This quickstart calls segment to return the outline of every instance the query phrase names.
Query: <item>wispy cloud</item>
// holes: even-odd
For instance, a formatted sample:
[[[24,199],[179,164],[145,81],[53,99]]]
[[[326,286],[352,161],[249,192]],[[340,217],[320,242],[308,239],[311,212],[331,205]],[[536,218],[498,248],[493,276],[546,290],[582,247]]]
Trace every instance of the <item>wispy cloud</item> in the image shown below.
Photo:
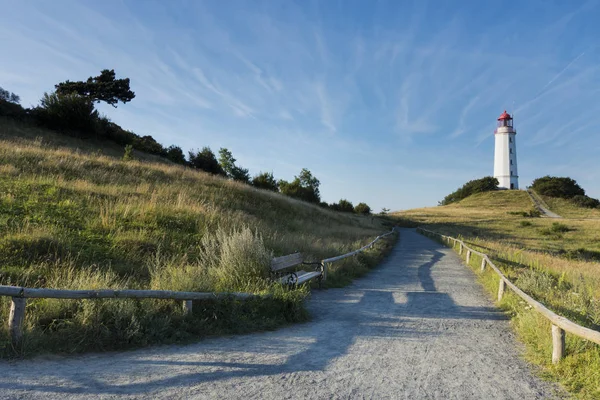
[[[336,129],[332,112],[331,106],[328,98],[323,84],[319,82],[315,85],[315,89],[317,97],[320,107],[321,120],[322,124],[330,130],[335,133]]]
[[[600,87],[600,54],[596,43],[598,3],[591,1],[575,8],[568,3],[549,5],[542,16],[532,4],[519,4],[519,12],[499,19],[495,5],[430,4],[415,0],[411,2],[380,2],[372,8],[337,2],[289,2],[284,8],[262,0],[251,4],[237,3],[235,7],[217,2],[138,3],[72,3],[35,1],[10,3],[0,15],[0,85],[21,95],[24,105],[33,104],[57,82],[87,78],[105,68],[114,68],[118,75],[130,77],[137,99],[118,109],[101,109],[118,123],[164,142],[181,144],[185,149],[205,145],[229,147],[242,163],[289,177],[301,166],[321,172],[323,186],[328,202],[345,196],[354,201],[370,200],[374,208],[397,208],[436,202],[463,179],[492,170],[494,121],[505,107],[516,114],[523,178],[554,167],[548,161],[560,147],[568,173],[577,173],[578,164],[592,170],[599,145],[600,114],[596,105]],[[398,182],[397,188],[375,189],[355,178],[373,169],[389,182]],[[404,196],[402,187],[416,188],[418,195]],[[385,196],[407,204],[387,204]],[[592,34],[582,36],[578,27]]]

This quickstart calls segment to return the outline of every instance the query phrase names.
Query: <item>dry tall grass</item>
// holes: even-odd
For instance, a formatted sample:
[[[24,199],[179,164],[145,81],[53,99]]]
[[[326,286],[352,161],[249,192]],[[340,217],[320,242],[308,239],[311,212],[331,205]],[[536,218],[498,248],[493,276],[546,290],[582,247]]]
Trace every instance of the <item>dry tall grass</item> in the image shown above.
[[[318,260],[354,250],[388,229],[380,219],[330,211],[313,205],[176,165],[140,160],[126,162],[90,149],[88,143],[59,137],[55,134],[5,122],[0,132],[4,138],[0,143],[0,283],[36,287],[91,288],[144,288],[176,290],[265,292],[274,290],[268,279],[270,257],[302,251],[309,260]],[[162,336],[176,337],[183,331],[196,333],[181,314],[179,305],[163,301],[93,301],[29,300],[27,312],[28,349],[50,348],[69,349],[67,339],[81,343],[75,349],[124,347],[159,341]],[[302,319],[301,300],[306,291],[278,292],[282,302],[263,309],[263,325],[247,320],[248,329],[275,326],[283,321]],[[328,277],[332,286],[343,283],[381,255],[382,246],[373,252],[375,258],[354,258],[338,264]],[[205,322],[221,325],[210,317],[220,305],[202,306],[206,313],[196,316]],[[9,305],[8,298],[0,300],[0,319],[6,321]],[[220,326],[202,332],[232,331]],[[99,346],[92,344],[93,337],[103,337]],[[0,341],[7,340],[4,329],[0,334]],[[94,327],[89,316],[92,310],[95,314]],[[15,140],[10,133],[24,136]],[[46,347],[49,336],[54,344]],[[78,151],[80,144],[88,150]],[[239,312],[236,319],[246,318]]]

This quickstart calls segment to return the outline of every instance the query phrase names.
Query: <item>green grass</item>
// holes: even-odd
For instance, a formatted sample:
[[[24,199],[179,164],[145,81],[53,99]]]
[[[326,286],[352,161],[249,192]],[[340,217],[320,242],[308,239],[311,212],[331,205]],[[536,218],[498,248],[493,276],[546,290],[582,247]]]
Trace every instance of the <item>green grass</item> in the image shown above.
[[[500,191],[472,196],[456,204],[440,207],[410,210],[395,214],[403,224],[419,225],[431,230],[455,237],[460,237],[472,247],[489,255],[497,266],[521,289],[557,313],[566,317],[581,325],[600,331],[600,221],[573,219],[554,220],[550,219],[525,217],[532,203],[524,191]],[[541,366],[545,377],[561,382],[570,392],[583,399],[595,399],[600,397],[600,346],[567,334],[567,356],[557,365],[551,365],[551,332],[549,322],[508,291],[500,305],[511,314],[513,325],[521,341],[525,342],[527,359]],[[495,298],[498,288],[498,279],[489,268],[480,278],[482,283]],[[470,266],[478,271],[481,260],[474,255]]]
[[[122,161],[122,150],[109,145],[97,151],[98,143],[73,139],[43,130],[4,120],[0,124],[0,284],[71,289],[122,288],[204,291],[239,291],[274,294],[271,300],[195,302],[193,316],[184,316],[179,302],[163,300],[76,300],[28,299],[25,326],[25,339],[18,349],[10,347],[5,323],[0,330],[0,344],[4,356],[36,354],[43,351],[62,352],[120,349],[158,343],[185,341],[208,335],[272,329],[286,323],[304,321],[307,317],[302,305],[308,289],[284,290],[269,280],[269,262],[272,257],[302,251],[310,262],[355,250],[389,229],[390,224],[382,219],[335,212],[269,192],[141,155],[134,161]],[[328,277],[327,286],[341,286],[373,267],[389,248],[391,238],[368,252],[333,265]],[[0,320],[7,321],[10,299],[3,296],[0,300]]]
[[[565,218],[582,219],[586,219],[591,218],[600,219],[600,209],[596,208],[588,208],[580,207],[568,200],[560,198],[556,198],[545,196],[540,196],[546,204],[552,211]]]

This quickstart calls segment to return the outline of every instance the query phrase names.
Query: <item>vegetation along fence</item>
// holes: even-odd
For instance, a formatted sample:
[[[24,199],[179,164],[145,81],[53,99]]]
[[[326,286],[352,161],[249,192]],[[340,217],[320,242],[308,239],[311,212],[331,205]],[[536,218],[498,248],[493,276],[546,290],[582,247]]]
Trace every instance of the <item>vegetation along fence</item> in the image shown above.
[[[12,300],[8,323],[10,335],[13,343],[17,343],[21,340],[23,333],[23,323],[25,316],[26,298],[80,299],[167,299],[183,301],[184,311],[189,314],[192,310],[192,300],[200,300],[226,298],[234,298],[242,300],[259,297],[268,297],[269,295],[258,295],[247,293],[235,293],[186,292],[157,290],[112,290],[108,289],[94,290],[69,290],[38,288],[30,288],[0,285],[0,296],[11,296]],[[365,246],[352,252],[320,261],[323,268],[323,281],[326,277],[327,268],[329,264],[342,259],[353,256],[371,247],[379,240],[393,233],[393,231],[379,236]]]
[[[459,246],[458,253],[461,255],[466,250],[466,261],[469,265],[472,253],[481,257],[481,271],[483,272],[487,265],[499,276],[498,301],[502,299],[507,286],[513,290],[516,294],[524,300],[534,309],[550,321],[552,325],[552,337],[553,345],[552,362],[557,363],[564,357],[565,351],[565,331],[600,345],[600,332],[579,325],[562,316],[556,314],[539,302],[535,300],[520,289],[508,279],[490,259],[486,254],[470,248],[461,240],[421,228],[417,228],[418,232],[430,237],[439,238],[446,244],[451,245],[454,250],[458,243]]]

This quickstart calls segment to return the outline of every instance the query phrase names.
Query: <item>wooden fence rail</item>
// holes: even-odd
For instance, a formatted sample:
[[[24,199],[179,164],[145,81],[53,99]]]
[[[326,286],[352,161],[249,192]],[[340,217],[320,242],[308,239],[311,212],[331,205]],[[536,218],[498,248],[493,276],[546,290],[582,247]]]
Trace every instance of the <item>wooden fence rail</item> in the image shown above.
[[[361,252],[371,248],[375,245],[375,243],[385,237],[394,233],[396,231],[393,229],[389,232],[381,235],[374,239],[373,241],[357,250],[338,256],[325,259],[320,262],[323,268],[323,280],[326,280],[328,265],[334,262],[356,255]]]
[[[462,240],[441,234],[421,228],[417,228],[417,231],[427,236],[440,238],[447,244],[452,243],[453,250],[458,242],[460,246],[460,251],[462,254],[463,249],[467,249],[467,260],[470,260],[471,254],[477,254],[482,258],[481,267],[482,273],[487,265],[499,276],[498,301],[502,299],[507,286],[516,294],[524,300],[534,309],[550,321],[552,325],[553,351],[552,356],[552,363],[558,363],[565,354],[565,331],[584,339],[600,344],[600,332],[592,329],[581,326],[553,312],[518,288],[515,284],[510,281],[490,259],[486,254],[475,250],[468,247]]]
[[[182,301],[184,311],[189,314],[192,310],[192,300],[199,300],[233,298],[240,299],[248,299],[260,297],[267,298],[271,295],[258,295],[247,293],[231,292],[221,293],[199,292],[186,292],[159,290],[112,290],[108,289],[92,290],[70,290],[39,288],[31,288],[0,285],[0,296],[11,296],[12,300],[8,324],[12,341],[16,344],[21,340],[23,333],[23,322],[25,317],[26,299],[31,298],[76,299],[166,299]],[[393,231],[379,236],[370,243],[355,251],[339,256],[326,259],[320,261],[324,268],[324,279],[326,276],[326,266],[330,263],[355,255],[371,247],[380,239],[391,234]]]

